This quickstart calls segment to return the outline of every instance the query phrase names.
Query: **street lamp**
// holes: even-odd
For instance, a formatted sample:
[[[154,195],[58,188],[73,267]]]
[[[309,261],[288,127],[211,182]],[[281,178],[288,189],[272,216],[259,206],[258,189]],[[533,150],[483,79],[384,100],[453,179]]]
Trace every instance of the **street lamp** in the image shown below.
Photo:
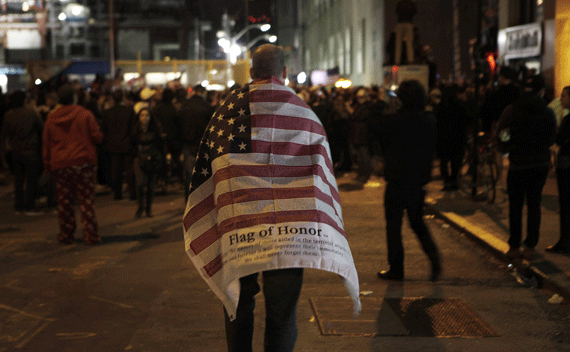
[[[277,36],[273,35],[263,34],[265,35],[261,35],[255,38],[249,43],[245,46],[245,51],[247,51],[260,40],[266,40],[270,42],[271,43],[273,43],[277,41]]]

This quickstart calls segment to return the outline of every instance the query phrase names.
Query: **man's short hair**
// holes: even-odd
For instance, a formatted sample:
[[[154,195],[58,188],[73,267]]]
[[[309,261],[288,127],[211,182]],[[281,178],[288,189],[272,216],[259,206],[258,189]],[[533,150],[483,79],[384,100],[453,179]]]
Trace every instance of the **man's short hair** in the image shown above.
[[[171,103],[174,98],[174,91],[170,88],[165,88],[162,93],[162,102],[166,104]]]
[[[283,72],[284,64],[284,54],[281,47],[271,44],[265,44],[255,50],[252,57],[252,65],[251,70],[252,74],[252,78],[262,78],[270,76],[275,76],[280,77]]]
[[[515,70],[510,67],[506,66],[501,66],[499,72],[499,76],[501,76],[509,80],[513,80],[513,81],[517,79],[517,74]]]
[[[57,93],[59,99],[59,103],[63,105],[70,105],[74,104],[75,100],[75,91],[72,85],[70,84],[65,84],[59,88]]]
[[[193,88],[194,93],[198,95],[203,96],[206,91],[206,89],[200,84],[196,85]]]
[[[406,80],[401,83],[397,91],[397,95],[401,103],[403,108],[409,110],[424,110],[426,101],[426,96],[425,89],[419,81],[415,80]]]
[[[531,91],[534,93],[539,93],[542,89],[546,87],[546,85],[545,80],[543,76],[539,74],[538,74],[530,77],[529,77],[525,83],[525,91]]]
[[[26,94],[25,92],[21,90],[17,90],[12,93],[9,98],[11,103],[14,108],[19,108],[24,106],[25,104],[26,98]]]
[[[112,96],[115,103],[118,104],[122,103],[124,96],[123,91],[120,89],[118,89],[113,92]]]

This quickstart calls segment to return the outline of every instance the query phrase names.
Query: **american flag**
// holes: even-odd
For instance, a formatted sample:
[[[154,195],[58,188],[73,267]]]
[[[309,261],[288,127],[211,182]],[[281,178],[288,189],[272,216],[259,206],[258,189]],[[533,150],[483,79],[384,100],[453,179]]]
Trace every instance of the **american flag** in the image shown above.
[[[239,278],[260,271],[282,268],[299,267],[322,269],[341,275],[355,303],[355,309],[359,310],[358,278],[344,229],[340,199],[331,161],[329,146],[324,128],[314,113],[294,92],[275,77],[262,80],[256,80],[246,87],[234,90],[215,112],[202,138],[190,186],[190,192],[183,220],[186,251],[204,279],[224,304],[230,317],[234,316],[239,298]]]

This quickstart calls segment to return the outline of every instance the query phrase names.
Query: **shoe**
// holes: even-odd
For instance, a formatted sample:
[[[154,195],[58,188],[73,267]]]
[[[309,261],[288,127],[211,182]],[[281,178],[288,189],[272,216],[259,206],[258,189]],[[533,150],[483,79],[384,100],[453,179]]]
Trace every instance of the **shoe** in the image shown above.
[[[39,216],[44,214],[45,213],[40,211],[34,210],[30,210],[32,211],[25,211],[24,214],[28,216]]]
[[[143,209],[142,208],[138,208],[138,209],[135,214],[135,218],[141,218],[143,211]]]
[[[397,272],[392,270],[388,270],[386,271],[382,271],[377,273],[377,274],[380,279],[398,281],[403,281],[403,273]]]
[[[564,246],[559,243],[557,243],[555,244],[545,248],[545,250],[546,252],[558,254],[563,253],[569,253],[570,251]]]
[[[508,259],[516,259],[520,257],[521,255],[521,253],[519,249],[517,248],[511,248],[505,253],[505,257]]]
[[[534,260],[536,255],[535,254],[534,248],[524,247],[522,252],[522,256],[524,260],[530,261]]]
[[[97,245],[101,243],[101,240],[99,239],[95,240],[91,240],[85,239],[84,242],[86,245]]]
[[[151,211],[146,211],[146,216],[149,218],[153,217],[153,215]]]
[[[58,236],[58,241],[61,245],[62,244],[68,245],[73,243],[74,242],[74,238],[72,237],[63,237],[60,233]]]

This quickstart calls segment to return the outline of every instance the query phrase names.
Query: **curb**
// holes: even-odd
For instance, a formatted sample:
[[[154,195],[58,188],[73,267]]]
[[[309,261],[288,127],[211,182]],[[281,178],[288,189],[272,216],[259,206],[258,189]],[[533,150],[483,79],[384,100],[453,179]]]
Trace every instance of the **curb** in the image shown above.
[[[512,264],[518,272],[527,277],[535,277],[538,283],[537,287],[549,290],[562,296],[566,302],[570,302],[570,290],[562,286],[546,274],[525,260],[509,261],[505,254],[509,248],[508,243],[499,239],[492,234],[471,223],[455,213],[447,212],[441,212],[428,204],[426,212],[444,221],[457,230],[467,235],[472,240],[492,254],[496,258],[507,264]]]

